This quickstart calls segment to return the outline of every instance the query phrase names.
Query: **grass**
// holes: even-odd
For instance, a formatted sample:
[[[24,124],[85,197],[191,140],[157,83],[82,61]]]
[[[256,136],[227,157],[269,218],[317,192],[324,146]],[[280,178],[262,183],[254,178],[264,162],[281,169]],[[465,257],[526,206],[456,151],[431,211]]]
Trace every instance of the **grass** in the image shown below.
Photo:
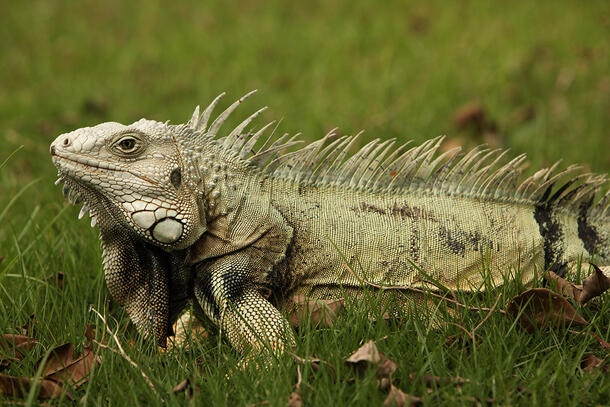
[[[376,137],[423,140],[441,134],[470,146],[491,140],[518,153],[528,152],[534,169],[561,159],[566,163],[578,162],[595,172],[606,172],[610,167],[610,41],[610,7],[607,2],[514,2],[509,6],[480,1],[415,3],[404,6],[401,2],[310,2],[288,6],[276,0],[262,5],[243,0],[230,5],[224,2],[202,5],[197,2],[79,2],[43,1],[5,6],[0,34],[2,61],[0,71],[0,162],[24,145],[0,171],[0,311],[0,332],[13,332],[33,314],[36,318],[35,335],[48,347],[66,342],[82,343],[85,323],[97,324],[98,340],[103,328],[89,310],[90,303],[126,328],[125,313],[109,299],[103,280],[97,232],[75,219],[79,209],[68,207],[53,184],[55,172],[48,153],[48,145],[59,133],[104,121],[132,122],[142,117],[183,123],[197,104],[205,104],[223,90],[233,99],[254,88],[262,90],[248,106],[270,105],[264,119],[283,117],[282,130],[302,133],[311,141],[337,125],[346,135],[365,129],[364,142]],[[337,379],[327,370],[302,372],[311,384],[302,388],[306,405],[382,403],[384,395],[377,390],[373,371],[358,379],[342,362],[364,340],[386,338],[378,343],[380,350],[400,364],[395,378],[402,389],[432,404],[472,404],[472,398],[494,398],[498,404],[606,404],[610,394],[608,375],[591,376],[578,369],[583,353],[602,354],[594,340],[550,332],[531,335],[515,328],[513,321],[494,314],[478,331],[483,340],[467,354],[463,347],[444,345],[447,336],[462,333],[455,325],[432,331],[420,317],[403,319],[401,323],[373,324],[361,313],[345,311],[332,329],[301,329],[296,354],[318,356],[337,367]],[[135,341],[127,350],[172,404],[183,404],[185,395],[171,395],[171,387],[189,375],[200,386],[199,402],[217,405],[241,405],[265,401],[283,406],[296,380],[296,364],[288,358],[268,373],[236,372],[224,379],[238,358],[224,342],[204,341],[192,352],[163,355],[128,329],[119,335],[124,344]],[[159,398],[150,392],[139,373],[117,355],[102,349],[104,363],[95,370],[90,382],[73,393],[89,405],[160,404]],[[458,107],[478,101],[496,134],[458,129],[452,119]],[[446,384],[428,394],[423,386],[408,379],[411,372],[470,378],[461,390]],[[583,312],[597,334],[610,340],[608,297]],[[40,347],[20,365],[13,364],[7,373],[32,376],[36,359],[45,353]],[[492,294],[464,301],[490,306],[496,298]],[[465,315],[464,328],[473,329],[484,316]],[[517,293],[517,287],[508,286],[504,298]],[[63,289],[57,286],[58,271],[63,272]],[[529,391],[517,391],[522,383]]]

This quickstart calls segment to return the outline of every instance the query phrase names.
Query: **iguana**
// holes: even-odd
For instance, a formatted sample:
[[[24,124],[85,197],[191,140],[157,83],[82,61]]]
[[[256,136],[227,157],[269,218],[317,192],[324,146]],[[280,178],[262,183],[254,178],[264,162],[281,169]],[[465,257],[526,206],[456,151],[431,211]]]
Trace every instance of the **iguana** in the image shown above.
[[[519,277],[525,284],[533,279],[536,271],[550,269],[560,274],[582,259],[607,267],[610,263],[610,193],[602,193],[607,185],[605,176],[582,173],[576,165],[559,172],[556,164],[518,183],[525,154],[506,161],[506,152],[479,146],[463,154],[457,149],[439,153],[440,137],[410,148],[390,140],[374,140],[350,155],[358,142],[358,136],[339,136],[332,131],[321,139],[290,152],[285,152],[299,142],[293,137],[264,137],[274,121],[253,132],[248,126],[265,108],[258,110],[223,137],[218,135],[225,120],[253,91],[231,105],[210,123],[211,115],[222,94],[201,113],[198,106],[187,124],[177,125],[142,119],[130,125],[108,122],[62,134],[51,144],[50,152],[68,200],[84,202],[78,218],[89,212],[92,225],[99,225],[106,283],[114,299],[123,306],[138,330],[164,346],[173,322],[189,303],[224,332],[232,346],[242,352],[270,346],[275,353],[294,343],[294,335],[277,306],[287,297],[298,294],[318,300],[362,293],[364,279],[375,284],[430,287],[422,271],[453,290],[483,290],[484,280],[498,287],[519,269]],[[358,263],[360,276],[343,266]]]

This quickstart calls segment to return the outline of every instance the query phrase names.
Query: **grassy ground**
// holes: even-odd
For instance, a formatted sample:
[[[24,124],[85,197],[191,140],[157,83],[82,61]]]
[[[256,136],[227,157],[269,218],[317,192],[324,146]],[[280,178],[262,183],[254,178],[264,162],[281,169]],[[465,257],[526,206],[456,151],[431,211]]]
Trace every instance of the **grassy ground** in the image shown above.
[[[562,158],[566,163],[579,162],[596,173],[610,169],[610,5],[606,2],[513,2],[504,6],[483,1],[433,2],[403,6],[401,1],[308,2],[286,8],[280,0],[262,5],[249,1],[203,5],[198,2],[35,1],[3,6],[0,30],[0,163],[20,146],[24,146],[0,171],[0,311],[0,333],[14,332],[32,314],[36,315],[35,334],[47,347],[66,342],[82,342],[85,323],[100,324],[88,310],[90,304],[108,313],[123,328],[128,324],[123,312],[109,300],[101,271],[100,251],[96,231],[76,219],[77,209],[67,206],[53,183],[56,175],[48,153],[49,142],[62,132],[108,120],[131,122],[143,117],[184,122],[196,104],[205,104],[223,90],[234,98],[255,87],[261,91],[248,106],[270,105],[266,118],[284,117],[283,131],[304,133],[303,138],[314,139],[338,125],[346,135],[366,128],[364,141],[376,137],[422,140],[445,133],[452,142],[474,145],[485,141],[530,154],[533,169]],[[610,381],[607,375],[590,376],[579,369],[583,353],[603,354],[595,341],[556,333],[525,334],[500,315],[494,315],[477,331],[483,340],[471,348],[445,344],[446,338],[463,332],[454,325],[434,332],[416,317],[398,324],[372,324],[359,313],[345,312],[332,329],[299,331],[298,355],[316,355],[337,367],[336,378],[325,368],[314,374],[306,368],[309,384],[301,387],[306,405],[380,404],[385,395],[377,390],[373,371],[358,379],[342,362],[364,340],[386,337],[377,346],[399,364],[395,380],[404,391],[423,397],[428,403],[467,404],[492,397],[499,404],[606,404],[610,398]],[[273,405],[284,405],[296,379],[296,364],[288,359],[268,373],[237,372],[224,379],[238,357],[224,344],[206,340],[192,352],[160,356],[150,344],[138,342],[132,328],[120,336],[124,343],[137,342],[126,350],[164,394],[188,375],[200,386],[199,402],[236,406],[268,400]],[[160,403],[139,374],[119,356],[101,348],[104,363],[95,370],[90,382],[72,393],[90,404]],[[607,297],[583,313],[593,323],[591,330],[610,340],[610,302]],[[465,386],[442,385],[430,393],[408,377],[413,372],[471,379]],[[479,119],[462,129],[453,121],[457,110],[467,104],[478,104]],[[6,373],[30,376],[41,347],[20,365],[12,365]],[[465,315],[463,325],[472,330],[484,316]],[[490,306],[497,293],[467,300]],[[164,396],[173,404],[184,403],[184,394]],[[517,287],[506,287],[505,299],[516,293]],[[63,272],[63,288],[57,288],[58,272]]]

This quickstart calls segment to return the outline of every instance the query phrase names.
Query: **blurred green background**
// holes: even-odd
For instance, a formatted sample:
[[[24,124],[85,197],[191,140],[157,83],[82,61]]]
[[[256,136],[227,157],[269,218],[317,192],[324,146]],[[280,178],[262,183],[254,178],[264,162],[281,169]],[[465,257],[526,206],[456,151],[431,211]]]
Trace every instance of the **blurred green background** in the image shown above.
[[[50,142],[63,132],[109,120],[130,123],[143,117],[176,123],[186,122],[197,104],[206,105],[223,90],[229,93],[221,108],[253,88],[261,90],[232,117],[232,125],[262,105],[271,106],[261,121],[283,118],[280,130],[292,133],[303,132],[303,139],[315,140],[337,125],[345,135],[365,130],[362,142],[379,137],[421,141],[442,134],[448,135],[447,143],[471,146],[483,143],[512,149],[514,155],[525,152],[531,157],[530,171],[563,158],[565,164],[577,162],[594,172],[607,172],[610,167],[610,1],[426,1],[314,1],[300,2],[266,1],[205,2],[191,1],[46,1],[2,2],[0,9],[0,163],[19,146],[24,146],[0,171],[0,291],[0,328],[4,333],[25,322],[32,312],[37,316],[40,337],[48,341],[81,340],[84,323],[92,320],[87,305],[106,306],[97,232],[76,219],[78,208],[68,207],[54,183],[56,173],[48,152]],[[539,382],[543,392],[549,377],[542,375]],[[63,289],[56,288],[61,276]],[[532,373],[539,362],[532,361]],[[124,317],[116,308],[113,315]]]
[[[143,117],[177,123],[187,120],[196,104],[207,104],[215,95],[227,90],[226,104],[255,87],[261,92],[242,109],[242,116],[262,105],[271,106],[266,118],[284,118],[282,130],[303,133],[306,139],[316,139],[331,127],[339,126],[345,134],[365,129],[367,137],[398,137],[420,141],[443,133],[468,145],[486,141],[470,127],[461,132],[453,122],[457,109],[474,102],[483,107],[487,127],[495,128],[495,143],[529,154],[537,166],[562,158],[568,162],[580,162],[599,172],[610,167],[610,2],[601,1],[512,2],[504,5],[485,1],[430,1],[422,4],[400,1],[311,1],[288,5],[280,1],[194,2],[132,1],[44,1],[4,3],[1,18],[0,112],[1,150],[4,157],[18,145],[26,146],[3,176],[18,179],[20,184],[34,176],[52,176],[53,170],[47,152],[50,141],[64,131],[109,120],[129,123]]]

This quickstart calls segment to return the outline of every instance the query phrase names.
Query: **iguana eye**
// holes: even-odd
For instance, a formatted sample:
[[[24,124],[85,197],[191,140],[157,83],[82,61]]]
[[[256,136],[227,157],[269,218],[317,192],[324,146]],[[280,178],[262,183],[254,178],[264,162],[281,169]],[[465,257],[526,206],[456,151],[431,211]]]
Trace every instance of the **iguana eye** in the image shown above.
[[[125,152],[129,152],[133,151],[136,145],[136,143],[135,139],[131,138],[125,138],[121,140],[120,140],[118,144],[121,149]]]
[[[138,135],[134,134],[125,134],[118,138],[112,143],[110,147],[113,152],[120,155],[133,156],[141,152],[142,148],[144,147],[144,143]]]

